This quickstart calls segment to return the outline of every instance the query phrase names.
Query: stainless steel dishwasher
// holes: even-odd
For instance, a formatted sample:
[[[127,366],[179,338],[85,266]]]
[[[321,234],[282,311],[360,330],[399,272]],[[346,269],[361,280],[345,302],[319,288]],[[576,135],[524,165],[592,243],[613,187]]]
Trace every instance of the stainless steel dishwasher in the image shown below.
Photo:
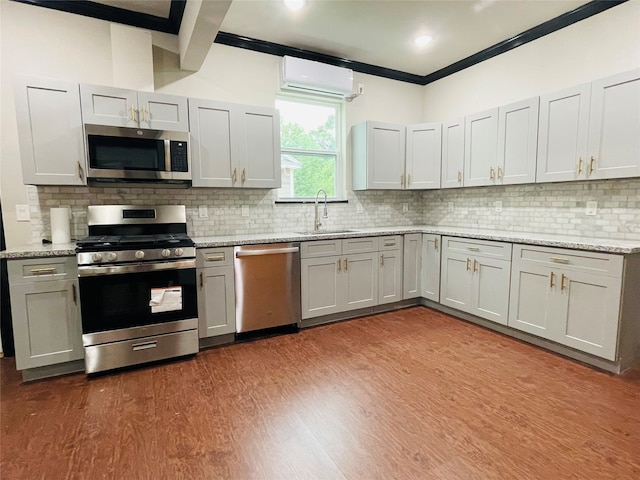
[[[249,245],[234,247],[234,267],[236,294],[236,325],[238,333],[246,332],[279,326],[299,323],[301,319],[300,280],[300,262],[299,243],[281,243],[277,244]]]

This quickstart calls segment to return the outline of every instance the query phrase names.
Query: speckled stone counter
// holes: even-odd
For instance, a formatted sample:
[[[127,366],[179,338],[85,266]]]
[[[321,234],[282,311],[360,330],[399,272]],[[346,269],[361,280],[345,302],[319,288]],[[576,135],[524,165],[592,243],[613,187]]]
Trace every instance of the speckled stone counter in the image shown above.
[[[618,254],[633,254],[640,253],[640,241],[631,241],[543,234],[474,229],[421,225],[414,226],[382,227],[360,229],[339,233],[302,234],[298,233],[267,233],[261,234],[193,237],[198,248],[215,247],[267,243],[294,242],[309,241],[325,239],[346,238],[414,233],[428,233],[469,238],[535,245],[562,248]],[[16,247],[0,252],[0,258],[15,259],[46,257],[69,256],[75,255],[75,244],[66,244],[62,245],[53,245]]]

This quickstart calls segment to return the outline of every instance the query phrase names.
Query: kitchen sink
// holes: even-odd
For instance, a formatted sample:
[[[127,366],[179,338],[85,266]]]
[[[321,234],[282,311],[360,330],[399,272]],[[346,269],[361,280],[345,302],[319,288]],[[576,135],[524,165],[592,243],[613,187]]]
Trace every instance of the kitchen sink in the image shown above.
[[[344,230],[327,230],[309,231],[295,232],[296,234],[303,235],[323,235],[334,234],[351,233],[358,232],[358,230],[342,229]]]

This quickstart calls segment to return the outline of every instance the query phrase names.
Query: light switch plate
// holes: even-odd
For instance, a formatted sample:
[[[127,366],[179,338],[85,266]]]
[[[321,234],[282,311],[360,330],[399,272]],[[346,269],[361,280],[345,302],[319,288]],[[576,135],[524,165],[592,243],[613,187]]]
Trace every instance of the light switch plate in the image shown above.
[[[449,212],[453,212],[454,210],[454,202],[450,201],[449,203],[448,201],[447,211]]]
[[[503,208],[501,199],[494,202],[495,212],[499,213],[502,212],[502,208]]]
[[[403,203],[402,206],[402,211],[403,213],[407,213],[409,211],[409,207],[408,203]]]
[[[241,210],[242,214],[241,212],[242,217],[248,217],[249,215],[249,206],[247,205],[242,205]]]
[[[586,204],[586,215],[595,216],[597,213],[597,201],[587,201]]]
[[[30,217],[29,206],[27,205],[16,205],[16,213],[17,221],[30,221]]]
[[[207,218],[208,216],[208,209],[206,205],[202,205],[198,207],[198,214],[199,218]]]

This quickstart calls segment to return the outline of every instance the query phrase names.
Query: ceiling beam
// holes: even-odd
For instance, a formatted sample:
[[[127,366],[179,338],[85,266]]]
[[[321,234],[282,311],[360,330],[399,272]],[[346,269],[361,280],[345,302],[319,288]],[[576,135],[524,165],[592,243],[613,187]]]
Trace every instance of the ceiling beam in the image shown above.
[[[231,0],[197,1],[191,1],[187,2],[178,36],[180,60],[180,68],[184,70],[195,71],[199,70],[208,54],[222,22],[231,4]]]

